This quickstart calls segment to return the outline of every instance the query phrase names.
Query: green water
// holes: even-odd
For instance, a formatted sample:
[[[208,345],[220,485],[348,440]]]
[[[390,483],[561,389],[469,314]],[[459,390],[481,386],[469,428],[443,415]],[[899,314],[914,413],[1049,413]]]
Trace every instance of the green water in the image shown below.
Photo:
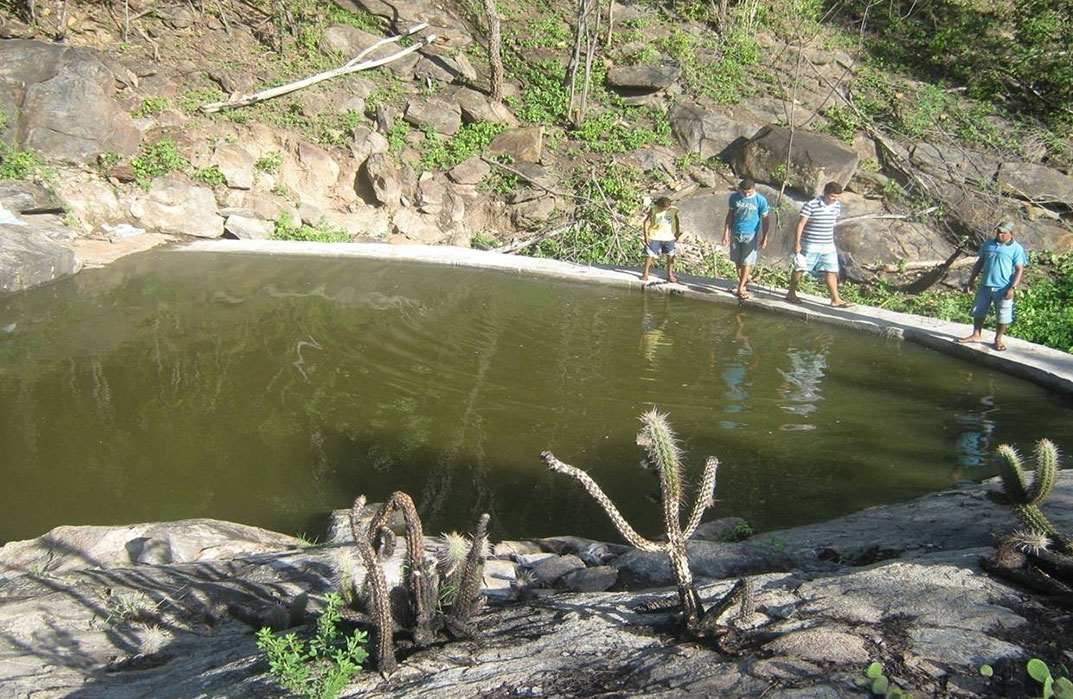
[[[709,517],[741,515],[761,530],[811,522],[993,475],[985,455],[1004,440],[1025,446],[1048,435],[1069,453],[1073,444],[1072,404],[1037,387],[918,347],[761,312],[665,296],[468,270],[356,260],[157,253],[137,256],[42,289],[0,300],[0,467],[8,492],[0,523],[0,540],[33,537],[56,525],[217,517],[295,533],[321,534],[329,510],[347,506],[361,492],[378,501],[399,488],[414,496],[430,533],[471,527],[480,511],[490,512],[496,538],[573,533],[617,541],[602,513],[568,477],[546,472],[538,456],[543,448],[590,472],[643,534],[659,532],[659,509],[650,499],[658,487],[633,443],[640,413],[654,405],[668,413],[682,440],[691,477],[697,478],[707,454],[720,457],[717,503]]]

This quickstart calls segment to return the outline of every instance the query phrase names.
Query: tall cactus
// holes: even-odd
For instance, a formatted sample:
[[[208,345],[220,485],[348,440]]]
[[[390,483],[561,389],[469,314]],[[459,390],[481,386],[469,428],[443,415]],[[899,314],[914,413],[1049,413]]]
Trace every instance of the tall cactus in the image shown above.
[[[685,527],[681,526],[680,511],[684,501],[684,479],[678,442],[665,414],[653,409],[641,415],[642,428],[637,436],[637,443],[645,449],[648,464],[660,477],[666,541],[659,543],[645,539],[635,531],[596,482],[584,471],[560,461],[549,451],[542,452],[541,459],[553,471],[569,475],[578,480],[605,511],[618,531],[631,546],[646,551],[662,551],[667,555],[677,583],[680,602],[687,628],[692,634],[702,635],[701,623],[704,611],[695,587],[689,564],[686,543],[699,525],[704,512],[714,501],[718,460],[714,457],[708,457],[691,515]]]
[[[1069,554],[1073,553],[1073,542],[1063,537],[1040,509],[1038,505],[1051,491],[1055,485],[1060,455],[1056,446],[1049,439],[1042,439],[1037,443],[1034,453],[1036,465],[1031,484],[1027,481],[1021,455],[1014,447],[1005,444],[1000,446],[997,451],[1000,457],[999,468],[1006,496],[1017,515],[1029,529],[1046,535],[1061,552]]]

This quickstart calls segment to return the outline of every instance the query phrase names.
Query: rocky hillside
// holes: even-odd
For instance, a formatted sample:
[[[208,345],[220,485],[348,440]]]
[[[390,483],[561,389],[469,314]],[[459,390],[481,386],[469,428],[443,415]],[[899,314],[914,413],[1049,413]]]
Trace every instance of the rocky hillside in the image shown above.
[[[614,3],[599,10],[585,110],[572,107],[565,82],[574,45],[575,7],[568,2],[500,3],[505,78],[502,103],[491,99],[486,20],[476,3],[364,0],[197,3],[161,0],[37,3],[0,1],[0,251],[0,290],[18,290],[174,237],[300,238],[501,247],[589,262],[636,262],[639,213],[645,196],[669,193],[679,201],[690,243],[682,256],[700,272],[721,229],[728,192],[739,177],[750,176],[778,206],[772,263],[786,256],[796,208],[829,179],[848,187],[846,220],[839,230],[848,274],[866,280],[885,265],[946,259],[964,239],[983,238],[1002,217],[1022,221],[1030,250],[1073,251],[1073,179],[1068,172],[1070,143],[1039,126],[962,98],[957,89],[920,83],[879,68],[869,45],[857,41],[853,16],[818,19],[789,2],[731,2],[725,18],[707,4]],[[411,49],[392,61],[245,107],[206,108],[343,65],[373,45],[420,22],[429,27],[365,55],[373,60]]]

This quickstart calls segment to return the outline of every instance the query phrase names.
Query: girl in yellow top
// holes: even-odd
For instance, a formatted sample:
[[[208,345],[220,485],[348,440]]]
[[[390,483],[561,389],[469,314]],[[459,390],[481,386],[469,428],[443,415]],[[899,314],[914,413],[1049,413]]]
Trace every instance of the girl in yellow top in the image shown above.
[[[649,278],[649,271],[652,260],[658,258],[664,253],[667,257],[667,278],[671,283],[678,281],[673,273],[674,252],[675,244],[681,234],[677,207],[673,206],[671,200],[666,197],[660,197],[649,210],[643,224],[643,231],[646,253],[642,273],[642,281],[647,282]]]

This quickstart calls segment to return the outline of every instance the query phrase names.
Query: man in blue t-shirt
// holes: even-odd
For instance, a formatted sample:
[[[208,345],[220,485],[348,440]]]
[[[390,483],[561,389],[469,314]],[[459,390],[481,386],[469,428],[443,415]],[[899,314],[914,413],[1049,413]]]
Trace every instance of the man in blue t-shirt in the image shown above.
[[[1011,221],[1005,221],[997,227],[994,239],[987,241],[980,249],[978,258],[971,272],[966,290],[971,291],[976,277],[983,272],[981,283],[977,290],[971,314],[974,320],[974,329],[971,335],[957,339],[958,343],[981,342],[984,322],[991,306],[995,305],[997,320],[994,347],[995,351],[1004,351],[1006,347],[1003,338],[1009,324],[1013,322],[1014,294],[1021,281],[1024,267],[1027,263],[1027,257],[1023,247],[1013,239],[1015,224]]]
[[[737,191],[730,195],[728,212],[725,222],[722,244],[730,246],[730,256],[737,268],[738,276],[737,296],[743,301],[749,297],[747,286],[750,270],[757,262],[758,250],[766,247],[769,227],[768,214],[769,207],[766,198],[755,191],[755,183],[750,179],[743,179],[739,184]],[[758,242],[757,233],[762,227],[762,235]]]

